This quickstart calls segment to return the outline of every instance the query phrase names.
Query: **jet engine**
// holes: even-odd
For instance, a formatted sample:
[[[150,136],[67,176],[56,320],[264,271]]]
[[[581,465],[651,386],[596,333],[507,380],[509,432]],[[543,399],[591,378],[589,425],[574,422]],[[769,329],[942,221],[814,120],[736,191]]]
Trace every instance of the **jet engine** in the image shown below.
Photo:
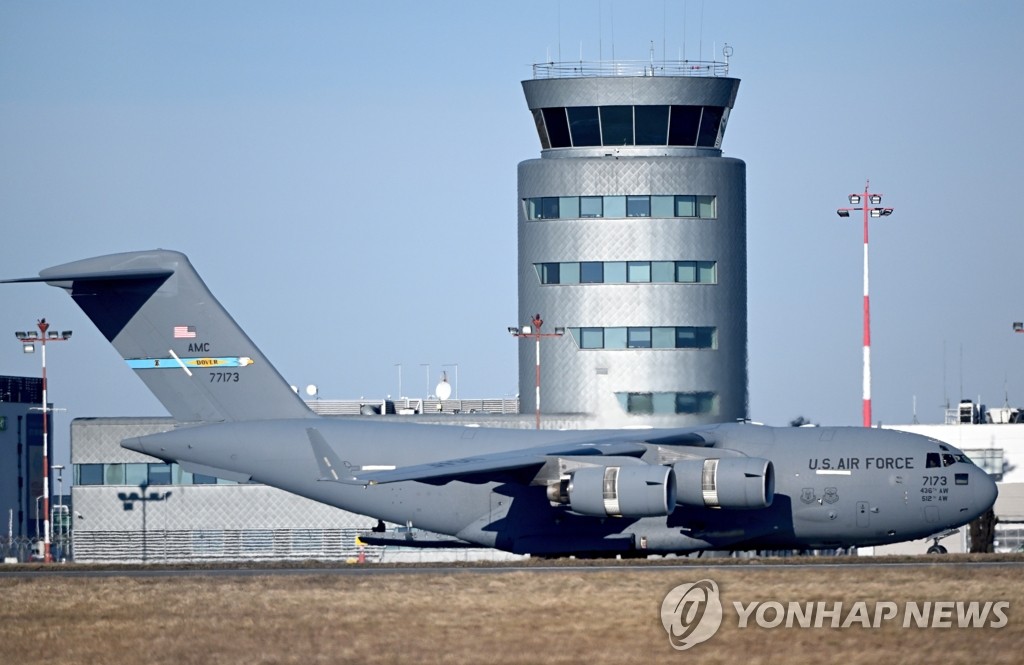
[[[677,500],[680,505],[729,509],[756,509],[770,506],[774,496],[774,469],[771,461],[763,458],[749,457],[729,457],[718,459],[713,458],[678,461],[673,466],[678,485]]]
[[[586,467],[575,470],[568,479],[550,486],[548,493],[552,502],[568,504],[572,511],[584,515],[600,517],[617,516],[637,518],[670,515],[677,503],[675,475],[671,467],[660,465],[638,464],[626,466],[598,466]]]

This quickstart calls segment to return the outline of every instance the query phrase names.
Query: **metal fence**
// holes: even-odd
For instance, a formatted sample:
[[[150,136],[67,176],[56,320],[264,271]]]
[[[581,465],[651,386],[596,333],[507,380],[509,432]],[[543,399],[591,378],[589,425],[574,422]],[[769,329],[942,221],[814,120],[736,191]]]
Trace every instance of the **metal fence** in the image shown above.
[[[622,61],[581,61],[537,63],[533,65],[533,79],[592,77],[646,77],[655,76],[678,77],[723,77],[728,76],[729,67],[728,62],[684,60],[658,60],[641,61],[626,60]]]

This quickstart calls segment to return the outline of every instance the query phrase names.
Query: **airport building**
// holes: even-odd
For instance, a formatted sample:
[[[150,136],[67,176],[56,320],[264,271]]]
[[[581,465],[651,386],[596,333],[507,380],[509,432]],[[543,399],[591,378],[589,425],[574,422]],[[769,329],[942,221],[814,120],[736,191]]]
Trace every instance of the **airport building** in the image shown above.
[[[0,376],[0,514],[2,518],[2,531],[0,541],[6,545],[0,555],[4,558],[10,556],[23,558],[29,555],[29,544],[41,537],[44,518],[42,505],[43,491],[43,466],[42,445],[43,441],[42,382],[40,378]],[[51,505],[55,505],[53,499],[59,489],[51,477]],[[53,439],[51,434],[50,443],[52,448]]]
[[[530,333],[536,314],[545,322],[541,333],[564,332],[561,339],[543,339],[541,413],[575,415],[591,427],[642,426],[670,427],[742,419],[747,416],[746,236],[745,163],[722,155],[722,141],[740,81],[728,75],[727,63],[574,63],[535,64],[533,78],[521,84],[539,136],[541,157],[521,162],[518,171],[518,294],[521,331]],[[524,412],[535,410],[536,348],[520,344],[519,383]]]

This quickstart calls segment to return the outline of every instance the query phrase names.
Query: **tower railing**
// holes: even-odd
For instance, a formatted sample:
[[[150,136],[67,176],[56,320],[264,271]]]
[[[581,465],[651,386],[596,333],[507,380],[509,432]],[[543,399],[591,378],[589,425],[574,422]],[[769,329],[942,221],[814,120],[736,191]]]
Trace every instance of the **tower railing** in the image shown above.
[[[537,63],[532,65],[534,79],[589,77],[640,77],[655,76],[678,77],[723,77],[728,75],[729,62],[713,61],[679,60],[667,60],[626,61],[578,61]]]

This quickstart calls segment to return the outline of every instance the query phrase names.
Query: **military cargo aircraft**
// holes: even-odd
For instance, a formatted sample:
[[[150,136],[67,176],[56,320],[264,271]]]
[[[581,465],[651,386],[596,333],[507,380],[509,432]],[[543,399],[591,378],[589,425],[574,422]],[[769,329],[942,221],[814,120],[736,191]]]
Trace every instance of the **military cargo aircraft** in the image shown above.
[[[212,295],[185,255],[163,249],[95,257],[46,269],[36,277],[8,282],[43,282],[65,289],[179,424],[168,432],[125,440],[121,445],[193,471],[241,482],[261,483],[390,523],[432,532],[431,537],[398,536],[382,529],[364,536],[367,543],[433,546],[483,546],[536,555],[631,556],[723,550],[843,548],[878,545],[933,536],[969,522],[991,508],[998,492],[992,479],[955,447],[919,435],[872,428],[776,428],[746,423],[729,423],[676,429],[543,431],[403,423],[362,418],[321,417],[313,413]]]

